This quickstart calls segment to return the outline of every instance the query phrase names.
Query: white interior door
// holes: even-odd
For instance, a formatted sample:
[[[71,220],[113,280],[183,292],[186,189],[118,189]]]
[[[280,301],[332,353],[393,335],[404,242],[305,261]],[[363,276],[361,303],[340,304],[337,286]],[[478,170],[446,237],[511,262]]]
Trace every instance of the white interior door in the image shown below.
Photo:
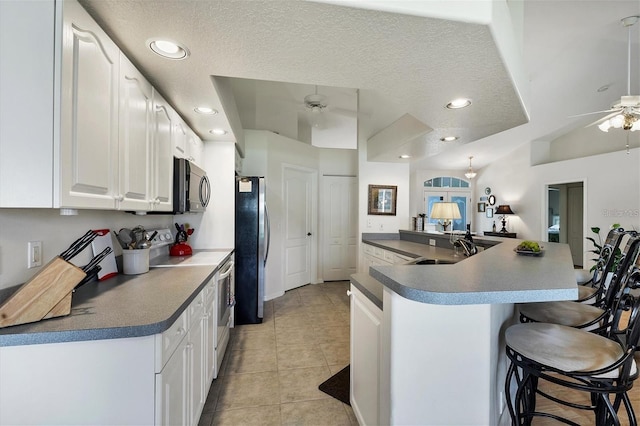
[[[356,273],[357,242],[357,178],[345,176],[324,176],[323,181],[323,277],[324,281],[348,280],[351,274]]]
[[[311,283],[311,254],[313,234],[312,207],[314,176],[315,172],[293,168],[285,167],[283,174],[283,187],[285,222],[284,227],[284,267],[285,291]]]

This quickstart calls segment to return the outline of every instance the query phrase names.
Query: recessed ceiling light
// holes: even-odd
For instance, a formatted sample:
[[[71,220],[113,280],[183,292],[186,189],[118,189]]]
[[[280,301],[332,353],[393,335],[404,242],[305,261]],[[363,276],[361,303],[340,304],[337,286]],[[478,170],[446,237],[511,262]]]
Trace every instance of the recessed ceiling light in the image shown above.
[[[402,154],[404,155],[400,155],[399,158],[402,159],[407,159],[412,157],[410,155]]]
[[[453,100],[446,105],[446,108],[451,109],[457,109],[466,107],[470,105],[471,105],[471,100],[466,98],[461,98]]]
[[[214,115],[218,113],[219,112],[215,109],[208,107],[202,106],[201,106],[194,108],[194,110],[197,113],[207,115]]]
[[[213,134],[219,136],[227,134],[227,131],[226,131],[222,129],[213,129],[209,132]]]
[[[459,138],[455,136],[447,136],[445,137],[440,138],[440,141],[447,142],[455,141]]]
[[[190,54],[189,50],[184,46],[176,42],[164,39],[155,38],[147,40],[147,44],[150,49],[155,53],[163,57],[170,59],[179,60],[187,58]]]

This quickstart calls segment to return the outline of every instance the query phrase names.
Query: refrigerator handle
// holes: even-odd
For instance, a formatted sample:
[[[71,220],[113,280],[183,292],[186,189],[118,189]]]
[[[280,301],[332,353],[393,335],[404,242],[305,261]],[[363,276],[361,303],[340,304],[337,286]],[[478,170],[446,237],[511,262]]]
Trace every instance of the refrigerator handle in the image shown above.
[[[270,222],[267,205],[266,206],[266,202],[264,208],[265,208],[266,230],[266,247],[264,259],[264,264],[265,266],[268,258],[270,245]]]

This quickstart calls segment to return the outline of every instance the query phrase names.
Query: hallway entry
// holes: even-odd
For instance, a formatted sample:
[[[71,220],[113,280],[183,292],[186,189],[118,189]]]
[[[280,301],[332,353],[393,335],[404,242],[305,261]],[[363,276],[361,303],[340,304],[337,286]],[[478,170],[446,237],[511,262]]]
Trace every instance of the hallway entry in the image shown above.
[[[548,209],[547,224],[547,241],[552,242],[557,242],[569,244],[571,251],[574,265],[578,267],[583,267],[584,249],[584,222],[583,218],[584,206],[584,187],[583,182],[573,182],[567,183],[549,184],[547,190],[547,205]]]

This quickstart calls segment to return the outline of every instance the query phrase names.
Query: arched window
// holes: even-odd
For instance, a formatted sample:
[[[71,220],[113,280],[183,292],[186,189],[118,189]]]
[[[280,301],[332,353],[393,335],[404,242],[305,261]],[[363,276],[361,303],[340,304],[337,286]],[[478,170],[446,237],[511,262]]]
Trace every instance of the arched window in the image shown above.
[[[424,187],[429,188],[470,188],[470,183],[466,180],[455,177],[450,177],[443,176],[430,179],[424,182]]]

